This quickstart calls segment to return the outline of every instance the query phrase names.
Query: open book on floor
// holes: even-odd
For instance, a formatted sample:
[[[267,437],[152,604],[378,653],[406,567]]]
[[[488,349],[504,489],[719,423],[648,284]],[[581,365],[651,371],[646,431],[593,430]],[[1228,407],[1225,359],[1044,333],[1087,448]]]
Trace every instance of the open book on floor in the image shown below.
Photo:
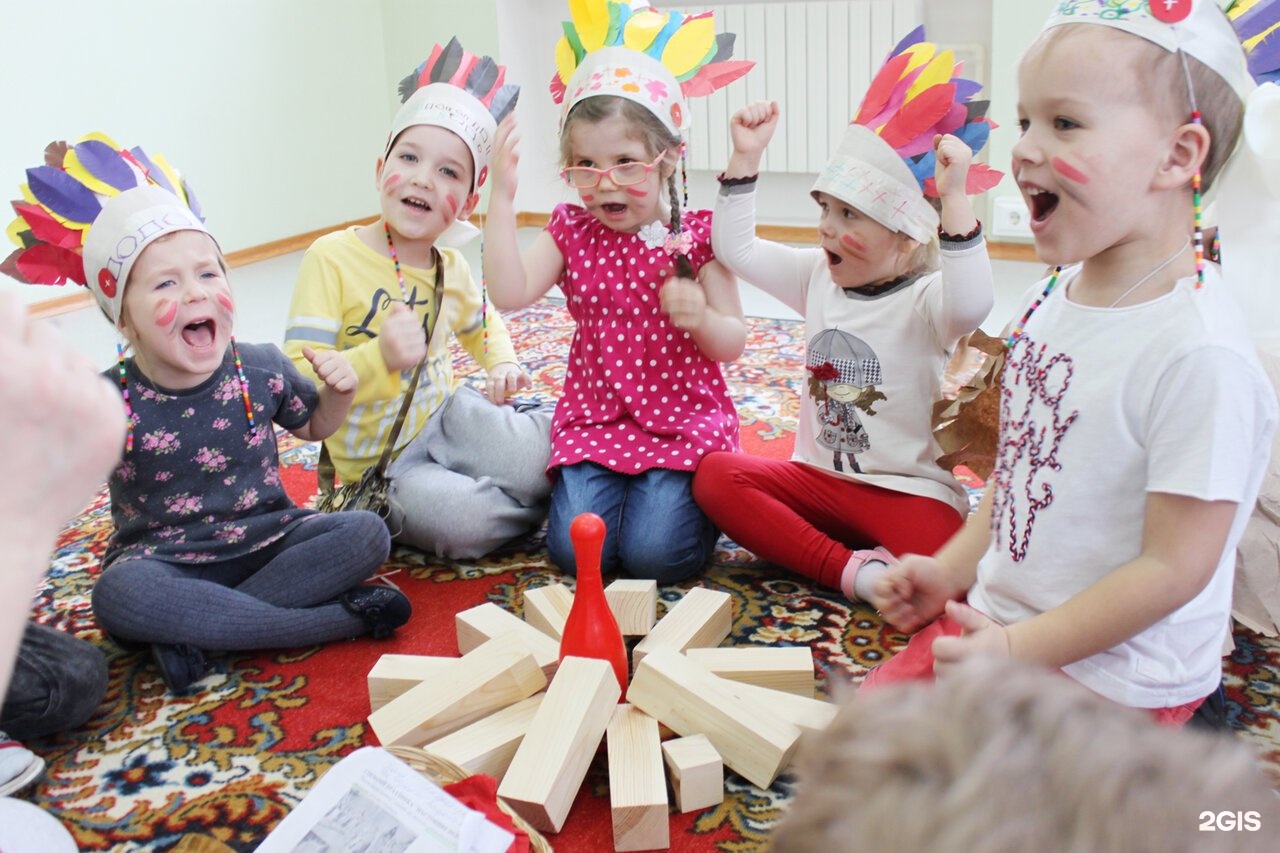
[[[515,836],[489,821],[484,815],[463,805],[437,785],[380,747],[364,747],[351,753],[329,770],[258,848],[258,853],[283,853],[289,851],[324,853],[331,851],[366,850],[382,853],[455,853],[505,853]]]

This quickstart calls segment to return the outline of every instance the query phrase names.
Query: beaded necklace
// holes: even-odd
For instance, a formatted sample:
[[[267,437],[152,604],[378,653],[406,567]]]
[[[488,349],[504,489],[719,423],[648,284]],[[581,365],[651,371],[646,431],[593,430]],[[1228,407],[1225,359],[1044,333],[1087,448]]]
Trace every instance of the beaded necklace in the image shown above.
[[[126,453],[131,452],[134,445],[135,418],[131,403],[127,382],[127,374],[123,344],[117,340],[118,372],[127,419]],[[250,431],[256,429],[247,379],[234,337],[229,341]]]
[[[1034,312],[1043,302],[1057,285],[1062,268],[1060,264],[1055,269],[1040,296],[1035,299],[1015,325],[1011,333],[1005,341],[1006,348],[1012,348],[1016,342],[1024,333],[1025,324]]]
[[[389,224],[384,219],[384,228],[388,244],[390,257],[393,261],[395,273],[401,290],[404,302],[409,304],[409,296],[395,246],[393,240],[391,230]]]

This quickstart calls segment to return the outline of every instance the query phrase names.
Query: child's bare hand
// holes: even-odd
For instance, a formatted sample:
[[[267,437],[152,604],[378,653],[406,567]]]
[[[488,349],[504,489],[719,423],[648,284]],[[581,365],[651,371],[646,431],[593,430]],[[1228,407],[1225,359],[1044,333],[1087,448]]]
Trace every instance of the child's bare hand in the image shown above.
[[[418,363],[426,355],[426,337],[421,322],[413,311],[403,303],[397,302],[392,305],[380,329],[378,338],[380,353],[388,369],[394,371],[402,371]]]
[[[309,347],[303,347],[302,353],[311,365],[317,376],[326,386],[336,393],[346,395],[354,394],[358,387],[358,377],[354,368],[343,354],[335,350],[323,350],[319,352]]]
[[[492,195],[514,202],[518,182],[517,177],[519,132],[514,112],[505,118],[499,125],[495,136],[494,149],[491,157]]]
[[[943,197],[965,193],[967,175],[972,158],[972,152],[968,145],[952,134],[939,134],[934,137],[933,145],[936,157],[935,172],[935,181],[939,197]]]
[[[660,292],[661,309],[667,314],[675,326],[686,331],[696,330],[704,321],[707,309],[706,295],[701,285],[693,279],[672,276],[663,286]]]
[[[741,154],[759,156],[769,144],[778,124],[780,113],[777,101],[756,101],[736,111],[731,120],[731,138],[734,149]]]
[[[908,553],[876,579],[870,600],[888,623],[903,632],[912,632],[919,629],[942,613],[946,604],[952,597],[948,574],[944,566],[936,558]]]
[[[1007,629],[968,605],[955,601],[948,601],[945,606],[945,613],[958,623],[964,631],[960,637],[946,636],[937,638],[931,648],[935,659],[935,674],[941,674],[950,667],[972,657],[1010,658],[1010,647]]]
[[[486,378],[485,396],[496,405],[501,405],[520,390],[525,390],[532,386],[531,378],[521,366],[514,363],[506,362],[494,366]]]

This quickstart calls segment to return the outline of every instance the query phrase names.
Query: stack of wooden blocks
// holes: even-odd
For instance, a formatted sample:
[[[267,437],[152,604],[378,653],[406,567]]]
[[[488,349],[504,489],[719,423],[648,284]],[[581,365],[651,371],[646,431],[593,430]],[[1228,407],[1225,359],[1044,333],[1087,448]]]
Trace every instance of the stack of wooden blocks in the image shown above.
[[[768,788],[791,760],[802,732],[825,729],[836,712],[834,705],[816,698],[812,654],[808,647],[719,647],[731,630],[732,608],[728,593],[693,587],[656,622],[658,591],[654,581],[617,580],[605,592],[624,635],[641,638],[632,651],[632,678],[624,702],[611,666],[603,660],[572,657],[559,661],[559,640],[573,597],[562,583],[529,590],[524,599],[524,621],[491,602],[456,614],[460,658],[384,654],[369,674],[370,725],[382,744],[420,746],[474,773],[485,773],[499,779],[498,795],[535,828],[551,834],[560,831],[602,739],[606,737],[614,844],[617,851],[669,848],[669,805],[665,766],[678,809],[683,813],[712,806],[724,800],[724,765],[761,788]],[[663,741],[659,723],[676,736]]]

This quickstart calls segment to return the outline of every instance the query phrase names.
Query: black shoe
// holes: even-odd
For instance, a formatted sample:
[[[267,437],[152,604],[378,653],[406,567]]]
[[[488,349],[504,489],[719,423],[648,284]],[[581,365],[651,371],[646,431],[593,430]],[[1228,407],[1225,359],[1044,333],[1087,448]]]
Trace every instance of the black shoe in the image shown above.
[[[196,647],[184,644],[169,644],[153,643],[151,647],[152,657],[170,691],[176,693],[184,693],[191,684],[200,680],[210,668],[204,657],[203,652]]]
[[[1218,732],[1230,732],[1231,728],[1226,715],[1226,703],[1224,686],[1221,682],[1216,690],[1207,697],[1196,710],[1188,722],[1188,727],[1202,730]]]
[[[371,636],[376,639],[391,637],[394,633],[394,629],[406,623],[412,612],[411,604],[405,595],[398,590],[386,586],[360,585],[340,595],[339,600],[343,607],[351,613],[360,617],[365,623]]]

